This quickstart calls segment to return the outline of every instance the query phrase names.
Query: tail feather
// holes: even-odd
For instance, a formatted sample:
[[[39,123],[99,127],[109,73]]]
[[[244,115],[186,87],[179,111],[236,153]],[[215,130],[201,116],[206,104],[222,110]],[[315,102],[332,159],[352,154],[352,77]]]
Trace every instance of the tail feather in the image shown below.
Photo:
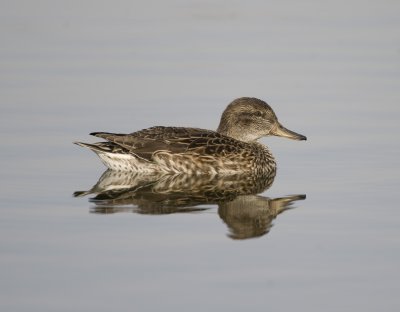
[[[77,191],[73,193],[73,196],[76,197],[83,197],[92,193],[92,191],[90,190],[88,191]]]
[[[123,136],[127,134],[112,133],[104,132],[93,132],[91,133],[90,134],[90,135],[108,140],[109,137],[112,136]]]
[[[72,142],[75,144],[84,147],[88,148],[95,152],[110,152],[110,148],[106,145],[102,143],[96,143],[92,144],[80,142]]]
[[[110,142],[100,142],[89,144],[91,143],[76,142],[72,142],[75,144],[84,147],[88,148],[96,153],[112,153],[129,154],[129,151],[128,151],[124,148],[114,143]]]

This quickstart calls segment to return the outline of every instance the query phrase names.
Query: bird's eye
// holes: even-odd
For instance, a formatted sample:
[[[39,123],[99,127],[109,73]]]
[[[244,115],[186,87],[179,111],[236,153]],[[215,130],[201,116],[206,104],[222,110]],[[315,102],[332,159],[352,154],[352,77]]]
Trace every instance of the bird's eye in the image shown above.
[[[261,117],[262,115],[263,114],[259,111],[257,111],[253,114],[257,117]]]

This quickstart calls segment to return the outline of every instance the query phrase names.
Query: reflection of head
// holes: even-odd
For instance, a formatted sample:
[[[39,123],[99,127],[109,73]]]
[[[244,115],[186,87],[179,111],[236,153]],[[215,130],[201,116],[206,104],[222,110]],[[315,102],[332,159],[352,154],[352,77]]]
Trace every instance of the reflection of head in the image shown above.
[[[239,196],[232,201],[220,204],[218,212],[220,217],[227,225],[230,231],[229,237],[233,239],[244,239],[258,237],[263,235],[269,232],[272,226],[272,222],[276,217],[277,215],[290,208],[290,204],[295,200],[304,199],[304,195],[289,196],[284,198],[270,199],[265,197],[253,195],[249,195],[245,196]]]

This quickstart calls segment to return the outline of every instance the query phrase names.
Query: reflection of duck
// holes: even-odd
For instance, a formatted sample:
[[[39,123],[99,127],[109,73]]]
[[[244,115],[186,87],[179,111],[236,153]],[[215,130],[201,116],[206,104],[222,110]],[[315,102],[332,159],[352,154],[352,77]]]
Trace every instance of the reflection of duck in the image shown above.
[[[288,209],[291,202],[305,198],[305,195],[290,196],[282,198],[270,199],[256,194],[263,192],[272,185],[276,171],[269,175],[232,175],[228,176],[204,175],[152,175],[134,174],[126,172],[119,172],[108,170],[100,178],[97,184],[89,191],[73,193],[76,197],[91,194],[97,194],[91,200],[96,206],[92,209],[93,213],[107,214],[128,211],[143,214],[164,214],[202,211],[210,208],[201,205],[219,205],[218,213],[230,229],[230,238],[241,239],[265,235],[270,230],[272,220],[280,213]]]
[[[297,140],[306,140],[306,137],[284,128],[279,122],[275,114],[269,105],[261,100],[254,98],[240,98],[233,101],[223,112],[217,132],[208,130],[193,128],[171,127],[154,127],[129,134],[116,134],[101,132],[90,133],[107,141],[92,144],[76,142],[80,146],[88,147],[96,153],[108,168],[119,171],[146,172],[219,174],[254,173],[268,173],[274,170],[276,166],[274,158],[266,146],[256,142],[260,137],[272,135],[285,137]]]

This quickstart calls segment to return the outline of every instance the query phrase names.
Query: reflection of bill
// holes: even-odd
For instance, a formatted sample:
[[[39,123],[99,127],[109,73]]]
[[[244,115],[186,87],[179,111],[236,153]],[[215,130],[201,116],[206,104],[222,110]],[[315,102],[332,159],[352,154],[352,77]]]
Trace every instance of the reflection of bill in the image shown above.
[[[91,194],[97,195],[89,200],[96,205],[90,212],[104,214],[128,211],[143,214],[167,214],[200,211],[210,209],[199,205],[218,205],[218,214],[227,225],[230,231],[229,237],[236,239],[242,239],[261,236],[268,233],[272,225],[272,221],[279,214],[288,209],[292,202],[305,198],[304,194],[272,199],[262,196],[256,195],[268,189],[272,185],[276,172],[268,175],[235,175],[227,176],[187,175],[183,174],[175,175],[156,175],[134,174],[126,172],[119,172],[107,170],[100,178],[96,185],[92,187],[89,191],[75,192],[74,196],[78,197]]]

